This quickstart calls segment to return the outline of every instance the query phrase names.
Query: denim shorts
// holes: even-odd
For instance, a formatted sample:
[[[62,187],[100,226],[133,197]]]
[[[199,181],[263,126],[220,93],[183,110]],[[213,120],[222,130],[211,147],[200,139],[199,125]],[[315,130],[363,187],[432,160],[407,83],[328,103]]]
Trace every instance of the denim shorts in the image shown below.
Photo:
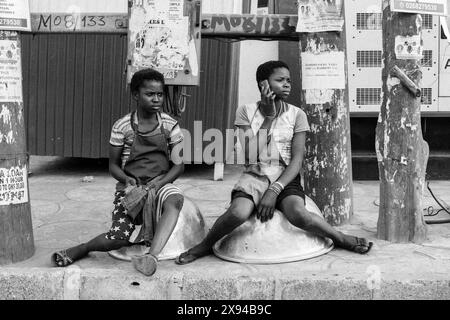
[[[245,172],[241,178],[235,186],[231,194],[231,199],[233,200],[240,197],[248,199],[252,201],[257,206],[269,186],[268,179],[266,184],[262,183],[262,178]],[[299,175],[291,181],[284,189],[277,198],[276,208],[280,210],[280,206],[282,201],[286,198],[290,196],[297,196],[305,200],[305,195],[304,190],[301,184],[301,179]]]

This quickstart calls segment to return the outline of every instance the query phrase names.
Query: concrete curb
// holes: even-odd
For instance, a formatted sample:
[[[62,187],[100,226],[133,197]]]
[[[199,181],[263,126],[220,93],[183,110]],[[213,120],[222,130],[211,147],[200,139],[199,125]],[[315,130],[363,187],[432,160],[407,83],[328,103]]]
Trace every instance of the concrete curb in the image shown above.
[[[408,281],[386,280],[375,285],[370,278],[357,279],[339,276],[334,279],[315,279],[311,276],[294,278],[280,275],[269,276],[237,274],[226,277],[177,272],[177,273],[161,270],[152,277],[148,278],[139,274],[131,274],[122,270],[82,269],[77,266],[72,266],[65,269],[31,268],[25,271],[19,268],[1,268],[0,273],[0,300],[112,300],[118,299],[129,300],[280,300],[370,300],[374,299],[391,300],[427,299],[437,300],[450,299],[450,280],[418,280]]]

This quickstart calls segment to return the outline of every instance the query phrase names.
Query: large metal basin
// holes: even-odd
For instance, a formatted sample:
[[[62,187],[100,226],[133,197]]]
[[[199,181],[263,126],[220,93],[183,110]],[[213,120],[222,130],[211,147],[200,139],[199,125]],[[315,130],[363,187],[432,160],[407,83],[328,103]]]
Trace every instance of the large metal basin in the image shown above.
[[[245,223],[223,238],[213,247],[214,254],[220,258],[228,261],[252,264],[272,264],[298,261],[313,258],[327,253],[333,249],[333,243],[330,239],[319,237],[304,231],[290,224],[283,214],[277,210],[274,215],[273,219],[265,223],[261,223],[254,215]],[[311,212],[319,216],[323,219],[322,213],[313,201],[308,197],[306,197],[306,208]]]
[[[207,230],[204,219],[199,209],[189,198],[185,197],[183,206],[176,225],[173,232],[164,248],[158,256],[158,260],[167,260],[174,259],[179,255],[199,243],[205,238]],[[149,248],[143,245],[134,245],[129,247],[125,247],[118,250],[110,251],[109,254],[115,258],[126,261],[131,261],[131,256],[142,255],[148,252]]]

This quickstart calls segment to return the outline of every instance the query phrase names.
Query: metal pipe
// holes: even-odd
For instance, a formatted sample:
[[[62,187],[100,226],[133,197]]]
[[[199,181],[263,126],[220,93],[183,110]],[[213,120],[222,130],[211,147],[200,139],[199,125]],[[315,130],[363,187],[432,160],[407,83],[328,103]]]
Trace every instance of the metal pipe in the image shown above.
[[[391,70],[391,75],[397,77],[405,87],[411,91],[416,97],[421,97],[421,89],[403,72],[398,66],[394,66]]]

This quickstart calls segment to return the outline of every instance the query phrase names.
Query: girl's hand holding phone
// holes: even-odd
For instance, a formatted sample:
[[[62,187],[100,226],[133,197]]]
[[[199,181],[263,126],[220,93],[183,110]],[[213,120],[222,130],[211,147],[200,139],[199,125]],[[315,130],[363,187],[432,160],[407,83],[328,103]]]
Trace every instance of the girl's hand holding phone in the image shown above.
[[[272,117],[275,116],[276,112],[275,101],[276,95],[270,88],[270,86],[267,80],[262,81],[261,98],[261,111],[262,109],[264,115],[268,117]]]

